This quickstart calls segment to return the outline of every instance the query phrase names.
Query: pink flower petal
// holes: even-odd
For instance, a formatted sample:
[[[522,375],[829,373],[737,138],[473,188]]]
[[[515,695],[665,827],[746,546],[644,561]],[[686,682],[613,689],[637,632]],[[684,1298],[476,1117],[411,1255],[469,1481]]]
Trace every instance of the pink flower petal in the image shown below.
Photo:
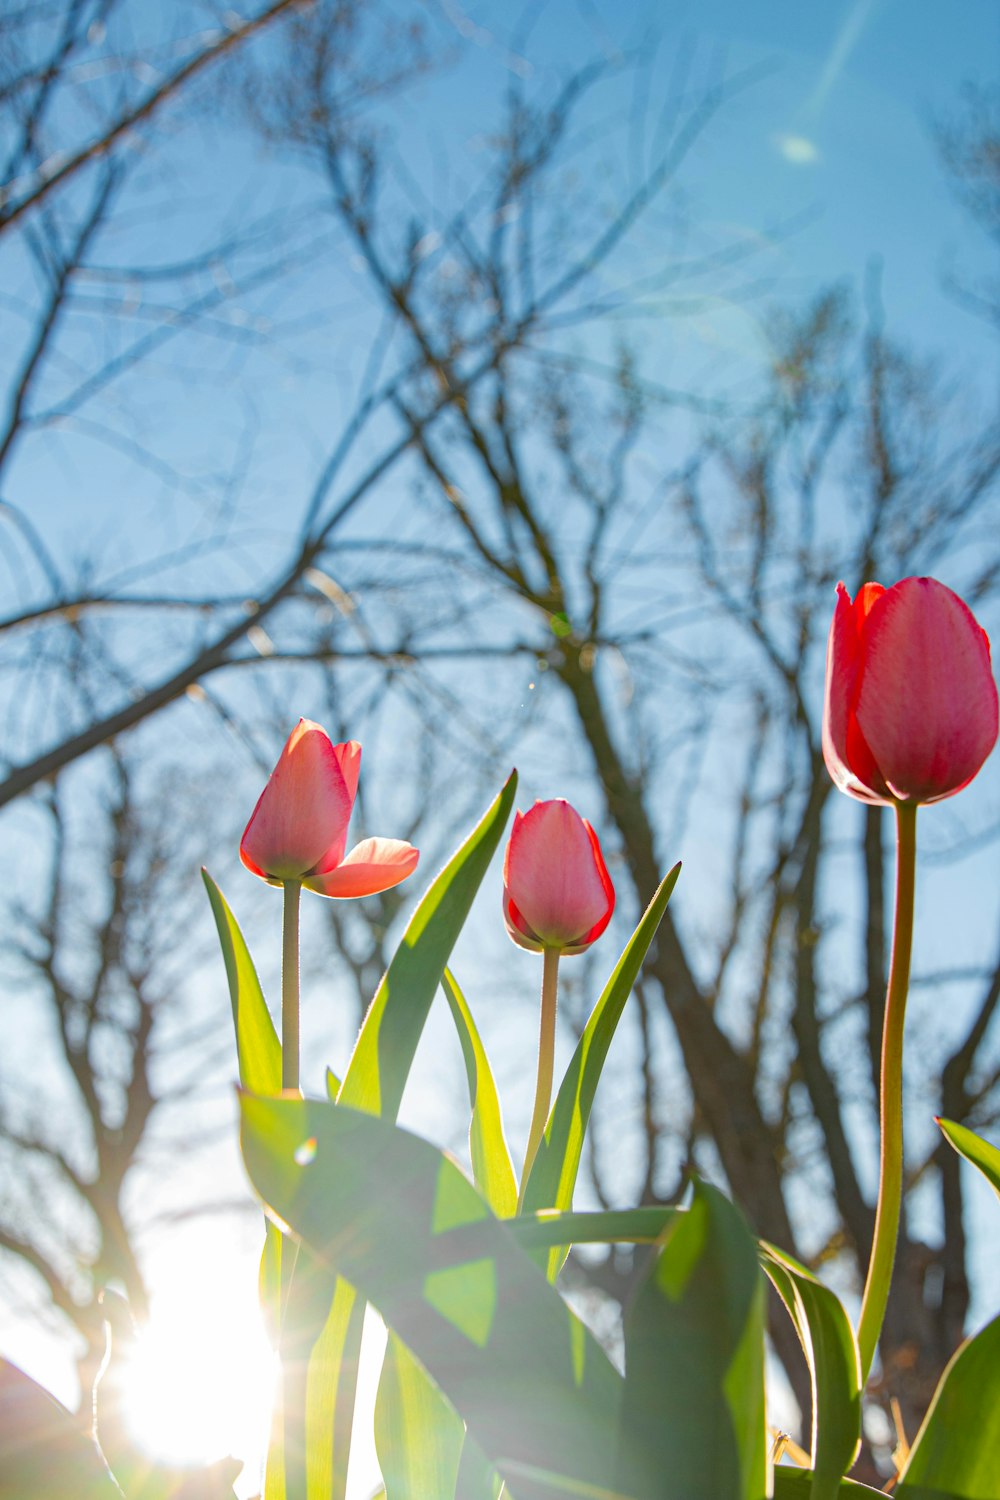
[[[310,889],[328,897],[351,898],[374,894],[391,888],[407,878],[417,866],[420,851],[404,841],[381,838],[370,838],[360,842],[334,870],[309,876],[303,883]]]
[[[822,735],[824,758],[829,772],[837,787],[862,800],[875,803],[889,801],[890,794],[870,749],[856,722],[855,709],[861,686],[863,659],[862,639],[866,618],[885,590],[878,584],[865,584],[852,602],[842,581],[837,587],[837,602],[828,642],[826,686]]]
[[[969,609],[950,589],[931,578],[909,578],[895,585],[878,600],[864,626],[864,668],[857,705],[857,722],[883,777],[896,798],[928,803],[959,792],[978,772],[996,742],[998,729],[998,695],[992,672],[988,639]]]
[[[319,725],[303,719],[293,730],[246,827],[240,847],[241,860],[253,873],[278,881],[300,879],[321,863],[329,848],[344,841],[353,803],[340,763],[330,739]]]
[[[356,798],[360,769],[362,748],[359,742],[351,741],[332,745],[332,750],[342,774],[352,810]],[[347,843],[348,823],[344,822],[338,837],[331,842],[311,873],[320,874],[333,870],[342,862]]]

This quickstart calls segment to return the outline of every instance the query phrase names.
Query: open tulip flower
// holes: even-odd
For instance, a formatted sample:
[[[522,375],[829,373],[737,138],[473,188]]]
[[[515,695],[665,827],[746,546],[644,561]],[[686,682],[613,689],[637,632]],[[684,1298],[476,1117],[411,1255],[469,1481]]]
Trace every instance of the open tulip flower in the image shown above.
[[[345,854],[348,827],[357,791],[362,746],[355,741],[334,745],[320,725],[303,718],[292,732],[245,829],[240,848],[241,861],[250,871],[276,885],[295,881],[324,896],[343,898],[360,897],[390,889],[410,875],[417,865],[419,852],[406,841],[370,837]]]
[[[537,801],[527,814],[517,813],[505,855],[503,910],[508,933],[517,945],[535,952],[553,949],[565,954],[578,954],[586,949],[605,931],[614,910],[615,894],[594,829],[564,800]]]
[[[887,589],[878,584],[865,584],[852,601],[841,582],[829,639],[823,735],[824,757],[837,787],[862,801],[879,804],[935,802],[961,791],[978,772],[998,739],[998,694],[992,671],[988,637],[958,595],[932,578],[907,578]]]

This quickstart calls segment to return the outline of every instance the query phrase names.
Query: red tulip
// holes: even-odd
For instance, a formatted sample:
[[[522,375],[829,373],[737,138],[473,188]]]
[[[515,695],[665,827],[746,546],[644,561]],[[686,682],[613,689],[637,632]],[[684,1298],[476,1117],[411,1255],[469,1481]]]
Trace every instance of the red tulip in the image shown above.
[[[320,725],[302,719],[291,734],[246,827],[240,846],[241,860],[248,869],[275,885],[294,880],[321,894],[333,897],[358,897],[383,891],[401,882],[415,869],[420,854],[407,842],[378,838],[365,839],[345,855],[348,826],[357,790],[361,753],[358,742],[334,745]]]
[[[595,831],[564,799],[537,801],[527,814],[517,813],[505,856],[503,910],[508,933],[517,945],[535,952],[553,949],[566,954],[580,953],[599,937],[610,921],[616,899]]]
[[[824,758],[837,787],[862,801],[879,804],[933,802],[957,793],[973,779],[991,752],[998,735],[998,695],[992,672],[988,638],[967,606],[949,588],[930,578],[907,578],[887,590],[878,584],[864,584],[853,601],[841,582],[829,638],[823,732]]]

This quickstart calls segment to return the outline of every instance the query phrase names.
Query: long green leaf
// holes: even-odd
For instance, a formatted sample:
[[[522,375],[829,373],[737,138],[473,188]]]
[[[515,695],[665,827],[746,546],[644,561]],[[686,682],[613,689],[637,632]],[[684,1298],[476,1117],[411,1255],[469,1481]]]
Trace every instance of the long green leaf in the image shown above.
[[[326,1102],[242,1097],[244,1159],[254,1187],[271,1210],[366,1296],[429,1372],[519,1500],[563,1500],[566,1495],[622,1494],[612,1483],[623,1383],[602,1349],[515,1242],[455,1164],[435,1148],[380,1119]],[[306,1166],[295,1160],[304,1140],[315,1144],[315,1155]]]
[[[337,1099],[341,1104],[395,1118],[430,1005],[478,888],[502,836],[516,793],[516,773],[512,773],[498,797],[422,898],[367,1013]],[[462,1448],[445,1402],[417,1362],[401,1363],[390,1351],[380,1381],[378,1401],[381,1451],[389,1500],[404,1500],[412,1489],[414,1472],[452,1473]],[[425,1450],[416,1456],[404,1446],[414,1408],[424,1411]],[[436,1491],[444,1499],[448,1490]]]
[[[228,980],[237,1043],[240,1081],[244,1089],[262,1095],[278,1094],[281,1089],[281,1047],[248,949],[237,922],[223,895],[206,870],[202,875],[218,930]]]
[[[626,1382],[618,1481],[621,1489],[663,1500],[760,1500],[765,1493],[766,1441],[764,1402],[764,1289],[754,1242],[737,1209],[715,1188],[696,1180],[690,1209],[675,1216],[625,1319]]]
[[[463,1425],[421,1365],[391,1336],[383,1366],[376,1409],[376,1444],[389,1500],[421,1500],[428,1495],[447,1497],[472,1493],[477,1500],[492,1499],[500,1483],[470,1437],[467,1443]],[[471,1110],[470,1149],[475,1184],[498,1217],[507,1218],[516,1212],[517,1184],[504,1132],[500,1101],[488,1057],[465,998],[447,967],[441,984],[458,1032],[467,1074]]]
[[[398,949],[367,1012],[338,1097],[339,1103],[395,1119],[429,1008],[482,879],[503,834],[516,792],[517,774],[513,771],[502,790],[470,835],[428,889],[411,918]]]
[[[238,923],[222,893],[204,868],[202,876],[216,923],[228,981],[237,1046],[239,1077],[243,1088],[261,1095],[279,1095],[282,1085],[281,1046],[251,956]],[[288,1267],[282,1270],[283,1256],[297,1253],[283,1242],[283,1237],[273,1223],[265,1219],[265,1238],[259,1274],[260,1302],[272,1344],[279,1348],[282,1336],[282,1306],[284,1290],[290,1279]],[[275,1411],[273,1422],[273,1439],[268,1452],[268,1500],[284,1500],[284,1421],[280,1410]]]
[[[464,1439],[464,1424],[413,1355],[394,1333],[389,1334],[375,1409],[375,1444],[388,1500],[425,1500],[453,1496]]]
[[[1000,1495],[1000,1316],[960,1347],[946,1368],[902,1470],[894,1494],[904,1500],[994,1500]]]
[[[592,1013],[557,1094],[540,1146],[530,1173],[523,1205],[526,1211],[550,1208],[566,1209],[571,1206],[584,1139],[599,1079],[618,1023],[648,949],[666,909],[680,871],[679,863],[664,878],[624,951]],[[564,1258],[555,1250],[549,1256],[548,1273],[553,1279]]]
[[[813,1474],[809,1500],[836,1500],[841,1479],[856,1459],[861,1433],[861,1380],[860,1359],[853,1327],[839,1299],[804,1267],[775,1247],[761,1243],[759,1249],[760,1261],[791,1316],[807,1359],[812,1388],[812,1452]]]
[[[977,1168],[1000,1196],[1000,1150],[966,1127],[951,1121],[939,1118],[937,1123],[951,1146],[971,1164]]]
[[[466,1000],[450,971],[445,969],[442,986],[457,1029],[465,1063],[472,1112],[469,1136],[474,1182],[498,1218],[512,1217],[516,1211],[517,1183],[504,1131],[499,1095],[487,1055]]]
[[[685,1210],[667,1206],[648,1206],[629,1210],[581,1211],[542,1210],[532,1214],[523,1214],[506,1225],[511,1235],[522,1248],[529,1251],[556,1247],[565,1250],[575,1244],[656,1244],[677,1216]]]

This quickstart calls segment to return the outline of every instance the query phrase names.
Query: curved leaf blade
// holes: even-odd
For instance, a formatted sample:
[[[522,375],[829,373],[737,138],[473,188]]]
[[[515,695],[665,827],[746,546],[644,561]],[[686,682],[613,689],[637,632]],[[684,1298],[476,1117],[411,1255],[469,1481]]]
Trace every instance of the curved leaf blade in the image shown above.
[[[324,1102],[245,1097],[241,1098],[244,1159],[253,1184],[272,1213],[291,1226],[315,1252],[357,1287],[423,1364],[519,1500],[553,1500],[566,1494],[611,1490],[624,1383],[603,1350],[518,1246],[454,1163],[435,1148],[374,1116]],[[311,1164],[296,1163],[296,1149],[307,1139],[317,1144]]]
[[[738,1210],[715,1188],[696,1180],[690,1208],[674,1216],[625,1321],[626,1373],[619,1483],[623,1489],[667,1500],[759,1500],[766,1492],[766,1437],[764,1399],[764,1289],[753,1240]]]
[[[450,954],[505,828],[516,792],[517,774],[513,771],[496,799],[421,899],[366,1015],[337,1100],[342,1104],[394,1120],[433,996],[441,982]]]
[[[1000,1316],[960,1347],[946,1368],[902,1470],[894,1494],[902,1500],[995,1500],[1000,1493]]]
[[[510,1218],[516,1213],[517,1183],[505,1135],[499,1095],[486,1052],[467,1003],[453,975],[445,968],[442,985],[459,1037],[466,1070],[472,1114],[469,1135],[473,1175],[476,1186],[499,1218]]]
[[[243,1088],[258,1094],[273,1095],[281,1091],[281,1046],[260,985],[252,959],[238,923],[220,890],[206,870],[201,871],[216,923],[228,980],[237,1044],[240,1080]]]
[[[861,1380],[860,1357],[852,1324],[837,1296],[799,1263],[770,1244],[759,1243],[760,1262],[790,1314],[806,1356],[812,1387],[812,1428],[811,1451],[813,1466],[810,1500],[836,1500],[841,1478],[854,1462],[860,1444],[861,1430]]]
[[[375,1446],[388,1500],[418,1500],[425,1496],[446,1497],[454,1495],[464,1438],[464,1424],[416,1359],[396,1335],[390,1332],[380,1379],[374,1418]]]
[[[951,1146],[972,1165],[977,1168],[1000,1196],[1000,1150],[966,1127],[946,1119],[938,1118],[936,1122]]]
[[[528,1180],[523,1207],[526,1212],[548,1208],[566,1209],[571,1206],[583,1143],[599,1079],[621,1014],[674,889],[681,867],[677,863],[660,884],[594,1008],[559,1089]],[[557,1252],[549,1257],[549,1276],[554,1278],[562,1262]]]

